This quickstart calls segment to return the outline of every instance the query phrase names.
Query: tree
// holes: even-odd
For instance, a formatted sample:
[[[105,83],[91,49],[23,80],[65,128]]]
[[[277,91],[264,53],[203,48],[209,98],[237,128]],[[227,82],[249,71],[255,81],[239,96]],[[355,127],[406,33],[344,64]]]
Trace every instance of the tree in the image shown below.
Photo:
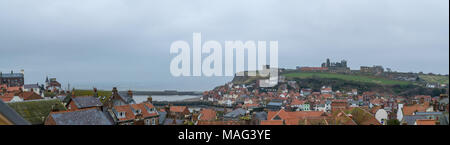
[[[400,125],[400,121],[399,121],[396,119],[390,119],[387,121],[387,125]]]

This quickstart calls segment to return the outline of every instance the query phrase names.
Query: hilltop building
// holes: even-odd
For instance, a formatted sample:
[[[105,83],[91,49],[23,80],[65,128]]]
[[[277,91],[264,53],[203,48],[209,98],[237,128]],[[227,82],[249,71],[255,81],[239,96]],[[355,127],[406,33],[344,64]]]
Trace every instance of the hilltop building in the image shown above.
[[[61,84],[55,79],[57,78],[50,78],[50,80],[47,76],[46,78],[46,82],[45,80],[46,88],[45,86],[46,90],[48,90],[52,92],[56,92],[60,90],[61,90]]]
[[[19,73],[14,73],[12,70],[11,73],[6,73],[0,72],[0,84],[4,84],[8,87],[19,87],[24,85],[24,70],[20,70],[22,71]]]
[[[361,66],[360,68],[360,72],[363,73],[368,73],[377,74],[382,73],[384,72],[384,68],[381,66],[376,66],[376,65],[372,67],[365,66]]]
[[[326,62],[322,63],[322,67],[324,68],[328,68],[329,72],[344,73],[348,73],[350,72],[350,68],[347,65],[347,61],[345,60],[341,60],[341,62],[330,62],[330,60],[331,59],[327,58]]]

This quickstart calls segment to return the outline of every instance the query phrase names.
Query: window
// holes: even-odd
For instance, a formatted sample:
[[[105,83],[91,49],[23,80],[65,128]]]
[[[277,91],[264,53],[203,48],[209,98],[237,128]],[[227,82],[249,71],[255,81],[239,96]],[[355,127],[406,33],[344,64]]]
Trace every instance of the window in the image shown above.
[[[135,111],[135,114],[141,114],[141,110],[139,109]]]
[[[156,119],[154,118],[152,118],[152,125],[156,125]]]
[[[118,118],[125,118],[125,112],[119,112]]]

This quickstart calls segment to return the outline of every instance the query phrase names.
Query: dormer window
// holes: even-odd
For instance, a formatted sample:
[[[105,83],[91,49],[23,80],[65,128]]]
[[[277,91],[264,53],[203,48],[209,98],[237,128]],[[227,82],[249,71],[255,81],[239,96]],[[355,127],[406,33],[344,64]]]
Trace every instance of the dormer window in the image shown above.
[[[118,118],[125,118],[125,112],[119,112],[118,114]]]
[[[149,113],[153,113],[156,112],[155,108],[147,108],[149,107],[146,108]]]
[[[135,111],[135,114],[141,114],[142,113],[140,109],[139,109]]]

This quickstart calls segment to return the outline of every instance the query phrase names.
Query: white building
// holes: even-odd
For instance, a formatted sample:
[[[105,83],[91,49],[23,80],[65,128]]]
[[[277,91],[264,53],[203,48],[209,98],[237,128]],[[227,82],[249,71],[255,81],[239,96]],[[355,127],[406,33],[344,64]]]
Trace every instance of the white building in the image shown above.
[[[402,121],[403,119],[403,114],[402,110],[403,108],[403,104],[398,104],[397,116],[397,120]]]
[[[388,112],[387,114],[386,110],[382,109],[380,109],[376,112],[375,117],[381,124],[386,125],[386,124],[388,117]]]

